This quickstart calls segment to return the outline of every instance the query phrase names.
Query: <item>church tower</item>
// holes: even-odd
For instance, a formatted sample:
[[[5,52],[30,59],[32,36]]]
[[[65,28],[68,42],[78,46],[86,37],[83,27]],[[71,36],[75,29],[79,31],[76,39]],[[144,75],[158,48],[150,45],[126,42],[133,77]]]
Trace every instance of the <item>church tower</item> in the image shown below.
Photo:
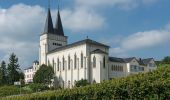
[[[53,24],[51,14],[50,8],[48,8],[48,13],[47,15],[44,31],[42,35],[41,33],[40,40],[39,53],[39,57],[40,65],[45,64],[47,64],[47,53],[60,47],[67,45],[67,36],[64,35],[64,33],[61,19],[60,15],[60,11],[58,9],[56,24],[55,23],[55,27],[54,29]]]

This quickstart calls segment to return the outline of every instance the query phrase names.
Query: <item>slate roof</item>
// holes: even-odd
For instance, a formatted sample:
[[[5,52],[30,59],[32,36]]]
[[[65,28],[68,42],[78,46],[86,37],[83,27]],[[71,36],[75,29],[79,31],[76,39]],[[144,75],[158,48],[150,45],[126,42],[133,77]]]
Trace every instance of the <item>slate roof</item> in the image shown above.
[[[124,59],[122,58],[113,57],[109,57],[109,61],[114,62],[125,63]]]
[[[132,61],[134,59],[138,60],[134,57],[129,57],[131,58],[123,58],[126,63],[127,61],[127,63]]]
[[[93,51],[92,50],[91,54],[99,53],[108,54],[108,53],[99,49],[97,49]]]
[[[78,46],[84,44],[91,44],[95,45],[102,46],[109,48],[110,47],[106,45],[95,41],[90,39],[86,39],[81,41],[80,41],[70,44],[69,44],[65,46],[60,47],[48,52],[48,54],[52,53],[66,49],[76,46]]]
[[[36,60],[32,63],[40,63],[38,62],[40,61]]]
[[[64,36],[64,33],[61,19],[59,9],[58,12],[56,22],[54,32],[55,30],[55,34]]]
[[[54,33],[54,31],[52,19],[50,9],[48,7],[48,12],[45,25],[44,32],[43,34],[52,33]]]
[[[34,67],[32,66],[30,67],[29,67],[23,70],[33,69],[32,68]]]
[[[145,65],[149,64],[150,61],[154,59],[152,58],[146,58],[148,59],[144,59],[142,60]]]
[[[147,65],[142,61],[144,60],[140,58],[139,60],[138,58],[138,63],[141,65]]]
[[[143,59],[139,58],[141,59],[136,59],[136,57],[126,58],[121,58],[113,57],[109,57],[109,61],[114,62],[127,63],[131,62],[134,58],[135,59],[138,61],[139,65],[145,65],[149,64],[150,61],[154,59],[152,58]]]

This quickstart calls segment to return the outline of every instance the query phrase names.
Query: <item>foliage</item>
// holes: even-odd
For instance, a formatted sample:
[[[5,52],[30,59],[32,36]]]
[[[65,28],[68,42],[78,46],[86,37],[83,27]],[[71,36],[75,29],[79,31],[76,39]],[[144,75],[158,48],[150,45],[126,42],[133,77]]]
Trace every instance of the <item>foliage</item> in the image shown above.
[[[14,86],[2,86],[4,87],[0,87],[0,97],[2,97],[12,95],[16,95],[20,94],[20,87]],[[30,92],[23,89],[21,89],[21,93],[23,94],[30,93]]]
[[[170,56],[165,57],[162,61],[162,62],[166,64],[170,64]]]
[[[53,78],[54,72],[52,67],[50,66],[45,65],[41,65],[39,69],[35,74],[33,79],[34,83],[42,83],[47,84],[45,83],[50,83],[51,79]]]
[[[27,86],[34,92],[40,91],[47,90],[49,89],[47,85],[36,83],[38,84],[31,84]]]
[[[89,100],[94,99],[99,100],[97,99],[104,100],[108,99],[111,100],[115,99],[118,100],[144,100],[142,99],[149,100],[149,99],[156,100],[154,99],[161,100],[169,100],[170,98],[170,67],[165,67],[164,68],[160,68],[160,69],[155,71],[146,73],[142,73],[135,75],[130,76],[123,78],[116,79],[108,81],[105,81],[99,84],[95,84],[82,87],[76,87],[72,89],[59,90],[55,91],[51,91],[33,94],[28,94],[28,95],[12,97],[4,98],[1,100],[6,100],[10,99],[15,100],[60,100]]]
[[[7,83],[7,72],[6,65],[5,61],[2,61],[0,67],[0,85],[3,85]]]
[[[8,76],[9,82],[7,83],[12,84],[16,81],[19,81],[20,79],[20,72],[19,74],[20,68],[18,67],[20,67],[18,63],[18,59],[14,53],[13,53],[10,55],[8,67],[7,69],[8,71]]]
[[[88,81],[83,79],[82,79],[78,81],[77,80],[75,86],[78,87],[89,85]]]

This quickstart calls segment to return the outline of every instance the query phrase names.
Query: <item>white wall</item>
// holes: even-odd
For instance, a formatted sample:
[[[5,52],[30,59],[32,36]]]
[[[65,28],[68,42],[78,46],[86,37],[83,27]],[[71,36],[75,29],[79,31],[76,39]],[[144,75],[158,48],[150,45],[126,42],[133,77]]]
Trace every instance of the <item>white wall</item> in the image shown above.
[[[44,34],[40,36],[40,40],[39,53],[39,57],[40,65],[45,64],[47,64],[47,58],[46,60],[47,56],[46,53],[48,53],[48,52],[53,50],[59,47],[67,45],[67,37],[54,34]],[[57,45],[54,45],[55,44]],[[58,45],[59,44],[61,45]]]
[[[60,70],[55,72],[57,77],[61,76],[62,81],[66,82],[64,83],[65,87],[69,86],[68,85],[68,81],[70,81],[70,85],[73,86],[74,86],[74,82],[82,79],[87,79],[88,76],[87,71],[87,66],[84,66],[85,65],[87,65],[87,62],[86,63],[85,60],[86,58],[86,62],[87,61],[86,50],[86,46],[85,44],[83,45],[77,46],[63,50],[53,53],[47,55],[47,59],[52,65],[53,59],[56,64],[56,67],[58,67],[57,64],[57,59],[59,59],[60,65]],[[70,56],[71,62],[70,67],[70,71],[68,68],[68,56]],[[84,62],[83,66],[84,67],[81,67],[81,63],[80,58],[81,58],[81,54],[83,54],[83,64]],[[75,66],[74,61],[75,53],[77,57],[76,69],[74,68]],[[65,66],[64,64],[65,70],[63,70],[63,69],[63,56],[65,59]]]

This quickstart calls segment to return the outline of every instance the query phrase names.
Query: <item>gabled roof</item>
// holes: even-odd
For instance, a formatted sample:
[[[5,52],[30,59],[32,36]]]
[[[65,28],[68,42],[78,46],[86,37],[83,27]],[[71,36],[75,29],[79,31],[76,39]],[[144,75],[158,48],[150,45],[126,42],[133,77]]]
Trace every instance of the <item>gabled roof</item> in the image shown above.
[[[111,57],[109,57],[109,61],[113,62],[126,63],[123,58]]]
[[[29,67],[23,70],[33,69],[33,66]]]
[[[55,28],[54,31],[55,29],[55,34],[64,36],[64,33],[61,19],[59,10],[58,11],[57,18],[56,21]]]
[[[38,63],[39,65],[39,61],[37,60],[36,60],[32,63]]]
[[[108,48],[110,47],[106,45],[95,41],[90,39],[87,39],[80,41],[70,44],[69,44],[65,46],[60,47],[48,52],[48,54],[56,52],[62,50],[76,46],[78,46],[84,44],[91,44],[100,46],[104,46],[104,47]]]
[[[130,57],[132,58],[123,58],[125,62],[129,63],[130,62],[134,59],[138,60],[134,57]]]
[[[99,49],[97,49],[93,51],[92,50],[91,54],[100,53],[104,54],[108,54],[108,53]]]
[[[139,59],[138,60],[139,65],[146,65],[141,58]]]
[[[155,60],[152,58],[146,58],[148,59],[144,59],[142,60],[145,65],[149,64],[151,60]]]
[[[54,31],[52,19],[50,9],[48,7],[48,12],[47,16],[44,30],[44,34],[50,33],[54,33]]]

